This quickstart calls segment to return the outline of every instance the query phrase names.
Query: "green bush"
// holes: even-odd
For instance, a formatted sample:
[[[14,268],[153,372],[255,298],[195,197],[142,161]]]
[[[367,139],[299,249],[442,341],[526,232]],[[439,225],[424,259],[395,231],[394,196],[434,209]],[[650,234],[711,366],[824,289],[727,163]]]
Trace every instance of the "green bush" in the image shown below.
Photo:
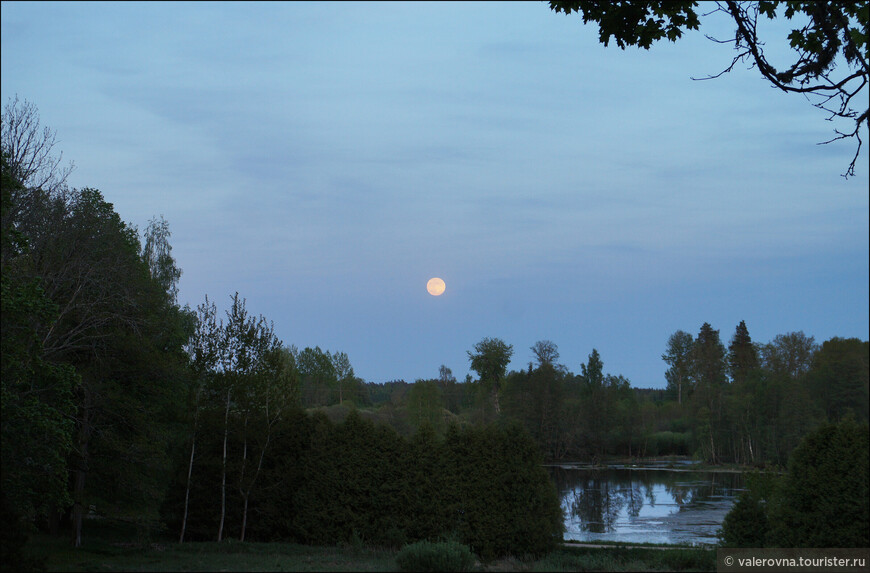
[[[513,424],[504,427],[492,426],[480,428],[449,428],[445,440],[445,507],[451,521],[448,531],[454,531],[484,562],[510,555],[540,557],[556,548],[563,538],[563,515],[557,491],[542,464],[541,454],[533,440],[521,426]]]
[[[404,547],[398,554],[396,560],[400,571],[430,571],[434,572],[443,571],[470,571],[475,563],[475,558],[468,546],[452,541],[434,543],[426,541],[421,541]]]
[[[452,426],[443,438],[424,425],[412,439],[404,439],[388,426],[376,425],[353,409],[342,424],[335,424],[321,411],[309,414],[300,411],[277,427],[255,493],[250,499],[247,541],[290,541],[316,545],[343,544],[398,548],[418,541],[450,539],[466,545],[484,561],[506,556],[540,556],[556,548],[562,539],[563,518],[558,494],[542,463],[541,453],[532,437],[518,424],[483,428]],[[191,485],[186,540],[213,540],[220,517],[221,474],[223,412],[203,412],[197,444],[196,478]],[[183,465],[163,511],[171,532],[178,532],[185,501],[187,464]],[[240,532],[242,500],[236,488],[228,488],[225,538],[237,538]],[[238,455],[243,445],[231,429],[227,483],[238,480]]]
[[[683,432],[662,431],[654,433],[650,438],[650,451],[655,455],[687,455],[689,452],[689,446],[691,439],[691,432]]]
[[[767,510],[777,483],[777,478],[775,474],[754,472],[745,475],[746,488],[740,495],[737,501],[724,519],[719,535],[723,547],[764,547],[769,528]]]
[[[870,540],[870,463],[870,442],[867,424],[857,424],[851,419],[840,423],[822,426],[806,436],[790,456],[788,473],[777,490],[775,501],[770,508],[768,516],[770,525],[768,545],[774,547],[867,547]]]
[[[733,547],[866,547],[870,541],[870,450],[867,424],[860,425],[851,420],[822,426],[806,436],[790,456],[788,473],[780,478],[766,474],[749,474],[747,488],[725,518],[720,535],[723,545]]]

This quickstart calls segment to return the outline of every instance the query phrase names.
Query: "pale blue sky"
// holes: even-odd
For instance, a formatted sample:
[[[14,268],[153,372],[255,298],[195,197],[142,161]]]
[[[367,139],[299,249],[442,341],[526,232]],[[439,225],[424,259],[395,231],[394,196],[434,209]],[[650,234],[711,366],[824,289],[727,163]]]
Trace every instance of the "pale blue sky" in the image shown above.
[[[484,337],[500,337],[516,348],[511,368],[523,368],[531,359],[530,345],[545,338],[558,344],[562,362],[574,373],[596,347],[608,372],[627,376],[636,387],[662,387],[666,366],[660,358],[669,335],[679,329],[695,333],[709,321],[727,344],[741,319],[755,341],[766,342],[778,334],[801,330],[820,342],[834,336],[868,338],[868,172],[866,151],[852,180],[841,178],[854,150],[851,143],[815,145],[831,137],[834,126],[802,97],[773,90],[755,70],[740,68],[715,81],[692,81],[728,66],[733,51],[692,32],[677,44],[656,44],[650,51],[601,46],[595,26],[550,11],[547,3],[64,3],[3,2],[2,15],[2,103],[16,94],[38,105],[43,123],[56,129],[63,156],[76,162],[70,184],[99,188],[124,219],[142,228],[157,214],[169,220],[175,257],[183,271],[179,298],[194,307],[208,294],[224,310],[235,290],[247,299],[249,310],[273,320],[284,343],[347,352],[358,376],[374,382],[435,377],[443,363],[461,380],[469,370],[466,351]],[[732,34],[725,21],[712,17],[702,20],[703,31],[725,38]],[[438,299],[426,294],[425,282],[434,275],[445,279],[448,291]],[[789,29],[779,26],[767,46],[774,50]]]

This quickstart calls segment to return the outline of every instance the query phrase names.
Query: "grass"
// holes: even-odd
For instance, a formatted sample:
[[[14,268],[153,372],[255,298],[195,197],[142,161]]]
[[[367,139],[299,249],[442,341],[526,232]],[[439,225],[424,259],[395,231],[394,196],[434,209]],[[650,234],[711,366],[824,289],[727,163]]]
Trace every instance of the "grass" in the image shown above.
[[[704,549],[692,548],[682,548],[663,551],[654,547],[644,548],[637,547],[629,548],[615,546],[604,548],[565,547],[559,551],[554,552],[537,562],[532,570],[537,571],[716,571],[716,552]]]
[[[173,541],[161,541],[145,544],[135,543],[136,535],[116,529],[88,527],[82,548],[73,549],[67,538],[39,534],[31,536],[27,549],[29,554],[44,558],[47,571],[363,571],[398,571],[395,551],[349,544],[338,546],[320,547],[286,543],[261,543],[230,540],[222,542],[190,542],[179,545]],[[538,560],[513,558],[502,559],[486,564],[476,563],[477,571],[716,571],[715,551],[698,548],[677,548],[665,551],[651,547],[625,547],[617,546],[602,548],[572,547],[568,545]]]
[[[603,545],[617,547],[647,547],[670,548],[701,549],[715,549],[715,546],[703,545],[677,544],[645,542],[632,542],[605,540],[585,541],[569,540],[565,540],[564,543],[569,544],[577,544],[578,546],[587,545]]]
[[[98,540],[87,542],[78,550],[72,549],[67,540],[46,536],[34,536],[29,552],[47,557],[45,563],[47,571],[305,571],[396,571],[395,554],[390,551],[366,548],[358,549],[347,547],[316,547],[287,543],[241,543],[236,541],[179,544],[175,543],[153,543],[147,546],[113,544]]]

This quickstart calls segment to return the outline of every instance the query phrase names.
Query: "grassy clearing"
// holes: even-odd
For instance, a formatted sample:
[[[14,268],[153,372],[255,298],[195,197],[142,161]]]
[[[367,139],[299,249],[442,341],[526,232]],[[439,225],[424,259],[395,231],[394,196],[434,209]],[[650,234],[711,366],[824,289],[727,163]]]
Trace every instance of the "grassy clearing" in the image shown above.
[[[396,571],[395,553],[388,551],[366,548],[358,549],[347,547],[315,547],[286,543],[244,543],[229,541],[222,543],[186,543],[182,545],[175,543],[154,543],[144,546],[93,541],[86,543],[78,550],[72,549],[66,540],[36,535],[31,542],[31,553],[46,557],[45,563],[47,571],[309,571]]]
[[[358,549],[347,547],[314,547],[283,543],[196,543],[159,545],[154,543],[147,547],[88,544],[76,552],[63,540],[34,540],[33,550],[46,556],[46,570],[51,571],[308,571],[398,571],[394,552],[368,548]],[[502,559],[488,564],[476,564],[476,571],[715,571],[715,552],[695,549],[679,549],[664,551],[654,549],[613,547],[609,548],[570,548],[556,551],[539,560]],[[45,554],[40,550],[52,550]]]
[[[179,544],[165,540],[148,543],[138,543],[134,532],[113,527],[97,528],[91,527],[82,547],[76,550],[71,547],[67,538],[44,535],[32,535],[27,552],[44,560],[47,571],[379,571],[398,571],[396,551],[352,545],[318,547],[286,543],[241,543],[232,539],[222,543],[204,542]],[[567,546],[538,560],[513,558],[503,559],[486,564],[476,563],[475,571],[711,571],[716,570],[715,551],[699,548],[677,548],[664,551],[655,547],[614,547],[596,548]]]
[[[536,563],[532,570],[537,571],[716,571],[716,551],[697,548],[681,548],[664,551],[654,546],[647,548],[636,547],[628,548],[615,546],[603,548],[566,547],[559,551],[552,553]]]

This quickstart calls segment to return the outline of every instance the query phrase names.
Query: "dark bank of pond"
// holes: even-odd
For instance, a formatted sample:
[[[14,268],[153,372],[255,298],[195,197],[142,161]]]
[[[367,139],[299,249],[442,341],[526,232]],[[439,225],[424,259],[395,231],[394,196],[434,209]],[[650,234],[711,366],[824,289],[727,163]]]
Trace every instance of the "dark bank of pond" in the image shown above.
[[[611,464],[604,468],[581,464],[560,464],[547,467],[557,486],[565,516],[565,539],[586,542],[663,543],[674,544],[711,545],[717,542],[717,532],[743,487],[743,475],[739,471],[702,468],[688,460],[653,461],[640,464]]]

